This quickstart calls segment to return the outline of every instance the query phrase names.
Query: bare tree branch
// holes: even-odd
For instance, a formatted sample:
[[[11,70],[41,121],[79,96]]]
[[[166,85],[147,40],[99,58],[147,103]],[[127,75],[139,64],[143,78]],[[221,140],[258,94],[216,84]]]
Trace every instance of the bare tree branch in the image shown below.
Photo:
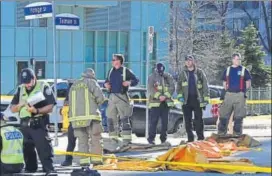
[[[259,34],[257,34],[261,41],[263,46],[264,46],[265,50],[271,53],[271,39],[269,30],[268,25],[268,17],[266,11],[266,9],[263,1],[262,3],[261,1],[263,8],[262,8],[263,10],[265,23],[267,36],[267,43],[265,40],[259,29],[259,25],[258,27],[254,22],[254,20],[252,16],[251,15],[243,5],[241,8],[246,14],[250,21],[252,21],[255,28],[257,29],[258,33]]]

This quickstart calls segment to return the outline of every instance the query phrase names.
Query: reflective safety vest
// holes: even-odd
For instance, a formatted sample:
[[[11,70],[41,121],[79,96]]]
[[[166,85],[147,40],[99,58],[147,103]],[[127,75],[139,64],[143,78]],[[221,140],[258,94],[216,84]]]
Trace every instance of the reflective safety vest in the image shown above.
[[[26,103],[28,98],[32,97],[33,96],[37,93],[42,92],[43,94],[44,90],[44,87],[47,86],[49,87],[49,84],[44,81],[37,80],[36,84],[33,90],[28,94],[26,91],[26,89],[24,85],[20,85],[20,91],[19,102],[22,103],[20,102],[24,102]],[[20,110],[19,114],[20,118],[32,117],[30,116],[32,116],[30,112],[28,112],[26,107],[22,107]],[[42,114],[38,114],[36,115],[35,116],[35,117],[42,116]]]
[[[239,83],[240,87],[239,85],[240,91],[242,91],[244,90],[244,82],[245,68],[243,65],[242,68],[240,78],[240,85]],[[231,67],[230,66],[227,68],[226,75],[226,83],[227,91],[229,89],[230,81],[230,75],[229,77]]]
[[[88,86],[84,81],[84,79],[81,79],[73,84],[70,89],[69,96],[69,120],[72,124],[73,128],[77,128],[90,126],[91,121],[94,120],[101,121],[101,115],[98,109],[98,105],[95,100],[95,98],[91,93],[89,90]]]
[[[1,155],[1,162],[5,164],[22,164],[24,163],[23,146],[23,135],[19,130],[12,126],[3,126],[5,127],[1,127],[2,148]]]
[[[172,85],[167,86],[165,83],[165,80],[166,78],[157,74],[153,74],[153,80],[157,75],[161,81],[160,80],[160,85],[155,86],[154,88],[156,92],[155,93],[152,98],[151,96],[148,105],[149,108],[155,107],[159,107],[161,103],[159,100],[159,97],[162,95],[166,97],[166,101],[165,102],[167,103],[168,107],[173,107],[174,105],[174,103],[172,99],[172,96],[169,91],[169,86],[171,86]],[[151,77],[150,79],[152,79]],[[173,84],[172,86],[174,86]]]
[[[208,94],[209,90],[207,88],[203,87],[203,84],[205,84],[205,79],[201,78],[205,75],[200,70],[196,70],[196,72],[194,75],[194,76],[196,83],[196,89],[198,98],[200,103],[200,107],[204,107],[207,102],[209,102],[209,98]],[[187,71],[183,71],[183,73],[181,76],[180,82],[177,83],[180,84],[181,84],[179,89],[178,92],[177,99],[184,98],[184,105],[185,104],[187,104],[187,102],[189,95],[189,82],[188,73]],[[182,105],[183,103],[183,102],[181,103]]]

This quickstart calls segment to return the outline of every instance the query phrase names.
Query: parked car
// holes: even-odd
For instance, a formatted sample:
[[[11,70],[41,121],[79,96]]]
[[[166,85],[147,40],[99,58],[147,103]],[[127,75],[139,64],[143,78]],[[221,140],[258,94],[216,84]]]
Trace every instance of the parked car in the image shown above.
[[[57,106],[56,104],[57,117],[52,112],[50,115],[50,123],[53,124],[54,124],[55,120],[57,119],[58,127],[61,128],[62,124],[62,118],[61,111],[63,104],[65,96],[66,96],[69,85],[69,80],[65,79],[57,79]],[[1,103],[0,108],[1,106],[1,112],[7,116],[13,116],[19,118],[18,115],[18,113],[12,113],[9,107],[10,107],[10,103],[17,89],[17,87],[15,87],[15,88],[8,93],[9,94],[2,96],[1,94]],[[52,87],[52,88],[54,92],[54,79],[41,79],[45,81]]]
[[[135,87],[131,87],[128,92],[131,99],[134,100],[134,105],[133,114],[131,118],[130,117],[132,128],[132,132],[136,134],[136,136],[141,137],[145,135],[146,125],[146,90],[145,88]],[[169,118],[168,129],[168,133],[171,134],[177,132],[182,126],[183,118],[183,114],[181,108],[181,107],[178,103],[176,106],[170,109]],[[218,105],[207,104],[206,109],[205,109],[203,113],[204,124],[207,125],[215,125],[218,117],[217,118]],[[213,85],[209,86],[210,90],[210,98],[215,99],[220,99],[223,88],[224,87],[216,86],[211,86]],[[103,110],[102,108],[101,110],[103,119],[103,125],[104,129],[107,129],[106,118],[105,112],[107,104],[105,102]],[[160,119],[157,128],[158,133],[160,133],[161,126]],[[103,89],[103,93],[108,94],[107,93],[106,89]]]

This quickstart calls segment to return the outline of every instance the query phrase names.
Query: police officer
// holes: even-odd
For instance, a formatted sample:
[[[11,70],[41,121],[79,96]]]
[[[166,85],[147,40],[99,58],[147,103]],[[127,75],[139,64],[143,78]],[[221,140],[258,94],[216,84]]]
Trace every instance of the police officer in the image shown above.
[[[242,129],[243,119],[246,115],[246,95],[245,97],[246,90],[250,88],[251,84],[251,76],[249,72],[245,67],[241,65],[241,56],[238,52],[232,55],[232,66],[228,67],[224,72],[222,77],[223,83],[224,89],[225,87],[226,92],[223,103],[220,107],[219,116],[218,135],[226,135],[230,116],[231,116],[232,112],[234,113],[233,116],[234,123],[233,132],[234,135],[242,135]]]
[[[78,149],[80,152],[96,154],[97,155],[103,155],[102,139],[102,135],[101,135],[103,131],[101,123],[101,116],[98,106],[104,102],[105,98],[102,91],[95,78],[95,74],[93,70],[89,68],[82,74],[82,78],[76,81],[71,87],[69,93],[69,120],[71,123],[74,130],[74,136],[78,138]],[[90,164],[97,165],[102,164],[102,157],[81,157],[80,162],[80,166],[89,166]]]
[[[20,173],[22,170],[24,166],[23,144],[23,135],[18,129],[11,125],[7,124],[3,114],[1,113],[0,121],[1,123],[1,131],[0,142],[1,162],[1,175],[5,174]],[[16,121],[16,118],[9,117],[11,118],[7,119],[9,121]]]
[[[165,67],[162,63],[158,63],[152,74],[148,77],[149,104],[150,112],[150,118],[148,140],[149,144],[155,144],[154,140],[156,136],[156,132],[157,126],[159,119],[161,119],[161,133],[160,137],[161,143],[165,143],[167,139],[168,119],[169,112],[169,108],[175,106],[171,97],[174,92],[175,88],[174,80],[172,76],[168,73],[165,72]]]
[[[114,54],[112,60],[112,67],[109,72],[106,80],[104,86],[108,89],[110,93],[108,102],[108,106],[106,110],[106,114],[108,118],[108,126],[109,136],[111,140],[112,138],[112,143],[119,145],[119,125],[118,114],[121,120],[123,145],[126,145],[131,142],[131,127],[130,123],[129,118],[132,114],[133,108],[130,104],[128,95],[127,93],[129,86],[136,86],[139,81],[136,77],[131,70],[123,66],[124,60],[124,56],[120,54]]]
[[[204,134],[203,111],[205,108],[209,101],[209,93],[208,82],[206,76],[202,70],[196,67],[194,57],[190,55],[185,57],[185,64],[184,71],[180,73],[177,85],[177,91],[178,95],[177,98],[182,105],[183,113],[185,122],[185,126],[187,134],[188,142],[194,141],[194,136],[192,131],[193,127],[192,122],[192,112],[194,112],[194,121],[195,129],[197,134],[198,140],[204,140]]]
[[[66,133],[68,133],[67,137],[68,139],[68,143],[66,151],[69,152],[73,152],[75,148],[76,144],[76,139],[77,139],[74,135],[74,130],[70,121],[68,128],[68,132]],[[73,156],[71,155],[67,155],[66,154],[65,159],[61,164],[63,166],[68,166],[72,165]],[[64,101],[64,106],[69,106],[69,93],[70,87],[71,87],[73,83],[71,82],[69,82],[69,88],[68,88],[66,97]]]
[[[18,112],[21,119],[21,130],[24,136],[25,141],[24,148],[24,156],[26,167],[26,172],[36,172],[38,168],[37,157],[36,158],[35,146],[37,151],[43,167],[43,171],[49,174],[54,172],[53,163],[52,156],[53,158],[53,152],[51,144],[51,140],[48,135],[47,125],[49,124],[49,113],[52,112],[53,108],[56,103],[52,90],[48,83],[41,81],[37,80],[35,75],[32,69],[27,68],[22,70],[21,74],[21,78],[22,84],[18,88],[16,93],[13,98],[11,102],[11,111],[14,113]],[[27,103],[27,100],[31,99],[37,95],[37,93],[41,93],[44,97],[44,100],[40,101],[32,106]]]

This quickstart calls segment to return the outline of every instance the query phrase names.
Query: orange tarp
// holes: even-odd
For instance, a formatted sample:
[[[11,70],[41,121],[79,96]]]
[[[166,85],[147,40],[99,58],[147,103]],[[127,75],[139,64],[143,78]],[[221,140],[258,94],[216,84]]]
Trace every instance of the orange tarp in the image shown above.
[[[183,170],[200,172],[211,171],[215,171],[223,173],[228,174],[240,173],[242,171],[232,169],[230,164],[234,165],[249,166],[254,166],[250,161],[246,159],[234,160],[224,160],[223,157],[231,154],[234,152],[241,150],[248,150],[248,148],[243,147],[239,147],[233,142],[217,143],[214,139],[210,138],[205,141],[198,141],[172,148],[164,154],[159,156],[155,159],[152,159],[157,162],[150,162],[149,160],[137,161],[122,161],[115,159],[106,160],[104,165],[96,166],[95,169],[102,170],[115,170],[138,171],[146,171],[169,170]],[[199,164],[210,164],[223,165],[229,164],[231,169],[225,168],[208,167],[185,165],[173,165],[169,163],[161,163],[164,162],[171,162]],[[251,171],[247,173],[252,173]]]

